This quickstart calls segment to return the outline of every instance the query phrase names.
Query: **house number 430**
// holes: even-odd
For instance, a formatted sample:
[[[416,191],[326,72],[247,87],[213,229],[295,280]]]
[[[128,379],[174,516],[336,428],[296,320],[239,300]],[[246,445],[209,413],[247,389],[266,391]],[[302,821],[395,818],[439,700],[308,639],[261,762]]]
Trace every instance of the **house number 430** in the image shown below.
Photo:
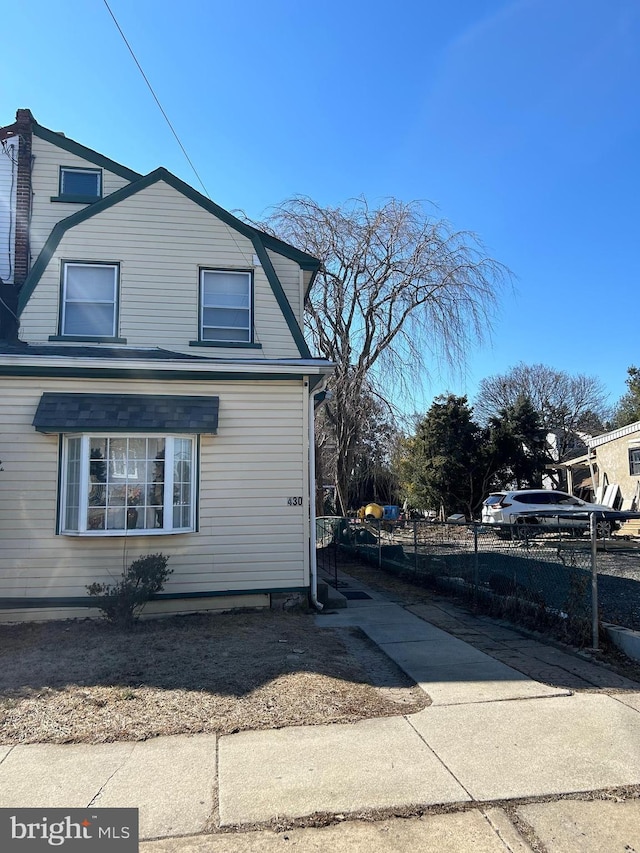
[[[288,497],[287,500],[287,505],[290,506],[301,506],[303,503],[303,499],[300,495],[296,497]]]

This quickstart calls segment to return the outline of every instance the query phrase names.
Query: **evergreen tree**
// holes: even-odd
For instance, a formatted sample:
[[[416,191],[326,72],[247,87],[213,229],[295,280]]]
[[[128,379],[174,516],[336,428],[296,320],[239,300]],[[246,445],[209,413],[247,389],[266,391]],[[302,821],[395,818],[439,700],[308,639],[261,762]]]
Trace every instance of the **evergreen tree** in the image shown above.
[[[437,398],[423,418],[417,423],[414,435],[402,442],[398,466],[407,501],[414,507],[434,510],[446,516],[460,511],[470,518],[477,516],[482,502],[490,491],[505,488],[540,488],[548,459],[546,447],[546,432],[530,399],[522,394],[513,405],[506,406],[483,428],[476,423],[466,397],[448,395]]]
[[[640,369],[634,366],[628,368],[628,377],[626,383],[629,390],[620,400],[617,405],[614,413],[613,422],[613,428],[619,428],[630,424],[640,420]]]
[[[471,518],[483,496],[478,487],[483,480],[485,471],[485,454],[483,450],[487,434],[475,423],[466,397],[449,395],[436,398],[426,415],[418,422],[414,436],[406,441],[401,467],[401,474],[409,501],[415,506],[438,511],[446,516],[460,511]]]
[[[547,450],[546,431],[542,425],[540,417],[529,397],[523,394],[519,396],[514,404],[501,409],[498,415],[491,418],[489,422],[489,449],[493,470],[491,474],[494,487],[540,488],[546,464],[551,461]]]
[[[503,374],[487,377],[480,382],[478,393],[474,402],[474,410],[481,424],[487,424],[492,417],[501,417],[502,411],[515,406],[519,398],[524,395],[529,399],[547,433],[553,434],[554,440],[548,451],[555,454],[556,461],[563,461],[584,450],[584,432],[593,435],[604,431],[608,415],[606,390],[598,378],[584,375],[573,376],[542,364],[527,365],[520,363]]]

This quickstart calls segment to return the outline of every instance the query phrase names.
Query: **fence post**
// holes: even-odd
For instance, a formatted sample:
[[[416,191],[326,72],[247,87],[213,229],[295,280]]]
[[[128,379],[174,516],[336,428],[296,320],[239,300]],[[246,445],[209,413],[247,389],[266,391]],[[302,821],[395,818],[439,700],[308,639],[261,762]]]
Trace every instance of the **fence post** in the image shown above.
[[[381,526],[382,522],[381,519],[378,519],[378,566],[381,570],[382,562],[382,558],[381,554],[382,544],[381,534],[382,530]]]
[[[479,586],[479,569],[478,546],[478,524],[473,521],[474,547],[473,578],[474,589],[476,594],[477,594]]]
[[[414,573],[417,574],[418,568],[417,533],[417,521],[414,517],[413,522],[413,536],[414,558]]]
[[[599,630],[598,607],[598,590],[597,567],[597,533],[596,516],[595,512],[590,512],[590,519],[591,557],[591,592],[592,614],[592,650],[598,650],[599,646]]]
[[[336,591],[338,588],[338,577],[337,558],[337,554],[339,542],[339,531],[342,526],[342,520],[336,525],[334,525],[333,532],[332,540],[333,544],[334,566],[334,579]]]

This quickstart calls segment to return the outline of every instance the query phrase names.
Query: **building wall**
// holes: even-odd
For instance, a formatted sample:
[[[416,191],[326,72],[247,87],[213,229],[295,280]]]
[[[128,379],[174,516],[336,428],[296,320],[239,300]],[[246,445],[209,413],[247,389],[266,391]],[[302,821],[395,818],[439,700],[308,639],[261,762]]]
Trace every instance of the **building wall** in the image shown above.
[[[50,198],[59,196],[59,172],[60,166],[83,168],[99,168],[94,164],[34,135],[32,139],[33,168],[32,177],[33,202],[30,237],[32,260],[37,257],[55,225],[61,220],[86,207],[86,204],[74,204],[66,202],[52,202]],[[127,179],[102,168],[102,186],[103,198],[129,183]]]
[[[235,591],[260,591],[308,586],[308,492],[306,388],[302,381],[212,381],[164,382],[133,380],[126,382],[113,380],[0,378],[4,415],[0,427],[0,445],[4,471],[0,473],[0,597],[15,596],[17,608],[21,597],[52,596],[84,596],[89,582],[111,582],[135,557],[160,551],[168,555],[173,573],[164,590],[169,593],[193,593]],[[36,433],[31,423],[42,392],[67,392],[219,395],[220,403],[218,435],[201,437],[199,505],[199,532],[170,535],[86,537],[56,535],[59,452],[59,436]],[[288,506],[287,497],[306,496],[302,506]]]
[[[194,354],[224,357],[297,358],[299,352],[262,267],[253,267],[254,249],[251,241],[165,183],[159,181],[74,227],[65,233],[21,316],[20,338],[30,343],[47,343],[50,335],[57,335],[62,260],[107,261],[120,263],[120,333],[130,347],[159,347]],[[255,340],[263,349],[249,349],[220,347],[194,348],[188,342],[198,339],[199,267],[254,269],[254,320]]]
[[[636,449],[640,448],[640,431],[597,446],[596,451],[596,456],[599,472],[599,481],[602,485],[605,473],[610,484],[617,483],[620,487],[623,498],[629,500],[635,496],[640,480],[640,475],[630,476],[629,457],[629,449],[632,447]]]
[[[60,166],[84,168],[99,168],[95,164],[34,135],[32,141],[34,158],[32,175],[33,205],[30,235],[32,262],[37,257],[57,222],[88,206],[64,202],[52,202],[50,198],[58,196]],[[295,315],[302,327],[302,310],[300,294],[299,266],[296,262],[269,249],[269,255]],[[130,183],[127,179],[102,168],[102,189],[104,197]],[[249,243],[249,248],[243,247],[242,252],[245,268],[253,265],[253,246],[237,232],[233,232],[239,243]],[[4,184],[11,179],[9,158],[6,164],[0,162],[0,193],[4,193]],[[3,223],[0,218],[0,230]],[[203,212],[206,217],[211,215]]]
[[[303,328],[303,309],[301,295],[301,281],[300,268],[298,264],[290,259],[271,250],[267,250],[268,254],[284,290],[289,302],[301,328]]]

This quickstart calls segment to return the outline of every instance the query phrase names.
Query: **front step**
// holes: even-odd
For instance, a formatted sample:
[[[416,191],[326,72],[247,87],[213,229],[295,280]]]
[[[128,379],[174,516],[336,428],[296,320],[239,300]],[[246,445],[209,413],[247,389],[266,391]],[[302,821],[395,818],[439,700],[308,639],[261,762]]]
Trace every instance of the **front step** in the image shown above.
[[[622,537],[627,536],[636,537],[640,537],[640,519],[629,519],[621,525],[620,529],[617,531],[616,535]]]
[[[317,585],[317,597],[321,604],[327,609],[339,609],[347,607],[347,600],[344,595],[325,582],[318,580]]]

